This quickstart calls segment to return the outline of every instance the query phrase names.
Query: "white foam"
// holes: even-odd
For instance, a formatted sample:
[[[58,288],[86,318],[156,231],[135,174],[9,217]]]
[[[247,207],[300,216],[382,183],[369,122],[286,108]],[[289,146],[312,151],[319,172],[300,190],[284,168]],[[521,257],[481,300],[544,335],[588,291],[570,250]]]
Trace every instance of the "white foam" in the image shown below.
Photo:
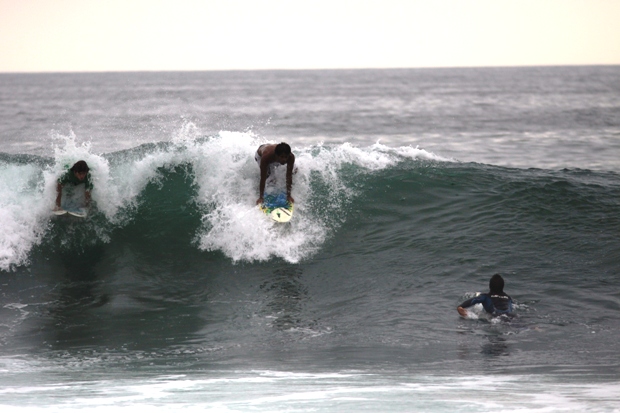
[[[28,260],[28,255],[31,248],[41,242],[46,226],[44,217],[47,210],[44,204],[42,195],[38,187],[40,180],[40,170],[34,165],[0,165],[0,229],[0,270],[8,271],[16,266],[26,264]]]
[[[205,141],[193,140],[191,136],[177,137],[174,141],[185,150],[185,160],[191,163],[197,190],[196,202],[203,210],[203,227],[198,229],[197,238],[199,248],[208,251],[220,251],[233,260],[258,261],[268,260],[272,257],[279,257],[291,262],[297,262],[315,250],[325,237],[325,228],[312,225],[313,221],[304,216],[304,204],[308,195],[307,187],[304,183],[307,171],[296,174],[293,194],[296,200],[297,216],[292,224],[288,226],[279,225],[266,219],[256,205],[258,194],[258,167],[254,159],[256,148],[264,142],[250,133],[221,132],[219,136]],[[285,183],[284,168],[276,168],[274,174],[281,186]],[[187,129],[195,136],[193,129]],[[302,165],[298,160],[295,165]]]
[[[465,375],[425,376],[414,374],[393,374],[383,371],[374,374],[367,372],[344,372],[310,373],[266,371],[262,372],[211,372],[209,376],[166,376],[143,378],[119,377],[115,379],[43,383],[38,381],[27,386],[6,386],[0,389],[4,399],[0,406],[3,410],[15,412],[80,411],[135,411],[142,408],[157,412],[180,411],[372,411],[429,411],[443,412],[466,411],[529,412],[562,412],[585,411],[618,412],[618,381],[595,383],[574,380],[567,382],[565,378],[545,375]]]

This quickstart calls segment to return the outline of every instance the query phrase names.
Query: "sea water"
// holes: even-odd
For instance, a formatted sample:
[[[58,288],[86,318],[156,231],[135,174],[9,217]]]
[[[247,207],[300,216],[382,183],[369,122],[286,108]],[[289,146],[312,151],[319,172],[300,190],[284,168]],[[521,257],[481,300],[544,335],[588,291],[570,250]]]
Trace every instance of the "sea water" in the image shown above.
[[[10,412],[67,411],[255,411],[412,412],[510,411],[527,412],[620,412],[620,361],[617,354],[620,323],[620,66],[527,68],[57,74],[0,74],[0,325],[0,407]],[[258,145],[283,141],[292,145],[298,171],[294,177],[295,216],[289,224],[272,223],[258,209],[258,168],[253,158]],[[58,175],[80,158],[91,167],[93,207],[86,221],[52,216]],[[456,305],[487,287],[490,276],[501,272],[518,314],[514,320],[490,319],[477,307],[466,320],[458,316]],[[275,169],[275,185],[284,185],[284,168]]]

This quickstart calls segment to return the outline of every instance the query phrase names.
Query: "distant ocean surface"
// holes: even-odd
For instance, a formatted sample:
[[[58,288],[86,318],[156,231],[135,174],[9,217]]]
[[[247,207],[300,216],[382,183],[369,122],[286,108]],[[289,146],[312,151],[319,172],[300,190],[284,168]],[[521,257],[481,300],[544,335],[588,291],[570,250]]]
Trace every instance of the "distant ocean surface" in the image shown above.
[[[161,412],[620,412],[620,66],[579,67],[59,74],[0,74],[0,410],[8,412],[138,411]],[[284,141],[292,145],[298,171],[294,178],[295,215],[289,224],[271,223],[257,208],[259,170],[252,156],[261,143]],[[91,166],[94,206],[87,219],[51,216],[57,177],[80,158]],[[516,305],[517,317],[511,321],[487,318],[477,306],[467,320],[459,317],[455,307],[478,291],[487,291],[489,277],[500,272]],[[276,185],[284,186],[284,170],[275,170]]]

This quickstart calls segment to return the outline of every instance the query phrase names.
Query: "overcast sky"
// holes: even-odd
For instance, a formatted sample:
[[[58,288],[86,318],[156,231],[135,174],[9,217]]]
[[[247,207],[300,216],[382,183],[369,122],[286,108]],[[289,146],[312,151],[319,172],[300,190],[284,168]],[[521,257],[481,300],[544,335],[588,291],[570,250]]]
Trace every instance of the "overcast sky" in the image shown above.
[[[620,64],[620,0],[278,0],[0,0],[0,72],[182,70],[360,68]]]

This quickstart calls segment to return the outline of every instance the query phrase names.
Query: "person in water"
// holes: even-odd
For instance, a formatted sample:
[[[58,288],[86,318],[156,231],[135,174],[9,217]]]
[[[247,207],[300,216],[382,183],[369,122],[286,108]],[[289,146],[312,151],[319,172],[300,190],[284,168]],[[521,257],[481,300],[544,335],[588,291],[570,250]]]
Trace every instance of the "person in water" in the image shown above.
[[[61,210],[62,190],[65,185],[71,185],[76,186],[81,184],[85,184],[85,207],[90,206],[91,197],[90,193],[93,187],[90,177],[89,168],[86,162],[82,160],[80,160],[73,165],[69,170],[58,179],[57,184],[57,196],[54,210]]]
[[[292,187],[292,177],[294,169],[295,157],[291,150],[290,146],[283,142],[278,144],[263,144],[256,150],[255,159],[259,166],[260,170],[260,174],[259,197],[256,203],[260,205],[264,200],[265,183],[271,172],[273,164],[287,165],[286,176],[286,191],[288,203],[294,203],[294,199],[291,195]]]
[[[489,284],[490,292],[481,294],[467,300],[457,307],[457,311],[461,316],[466,317],[467,315],[467,308],[479,303],[483,305],[485,311],[493,316],[506,315],[513,315],[513,303],[511,297],[506,294],[503,290],[504,286],[504,281],[500,274],[496,274],[491,277]]]

